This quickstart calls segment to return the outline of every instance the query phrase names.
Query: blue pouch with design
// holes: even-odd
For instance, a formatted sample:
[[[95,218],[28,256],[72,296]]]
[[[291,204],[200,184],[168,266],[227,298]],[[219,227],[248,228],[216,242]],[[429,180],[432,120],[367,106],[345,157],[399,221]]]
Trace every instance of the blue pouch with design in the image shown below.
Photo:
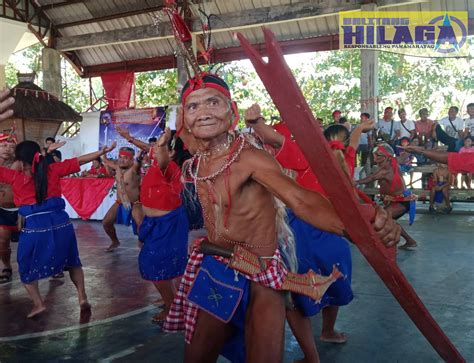
[[[235,314],[244,295],[245,290],[249,288],[249,281],[245,278],[237,274],[233,269],[229,268],[223,263],[210,256],[205,256],[202,265],[188,294],[187,299],[198,307],[225,323],[230,322]]]

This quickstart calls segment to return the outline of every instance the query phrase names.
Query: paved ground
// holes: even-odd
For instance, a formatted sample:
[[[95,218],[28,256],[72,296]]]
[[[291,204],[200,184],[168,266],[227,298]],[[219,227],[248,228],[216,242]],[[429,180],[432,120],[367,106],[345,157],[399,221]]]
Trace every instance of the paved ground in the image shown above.
[[[111,255],[102,251],[108,243],[99,223],[79,221],[75,223],[87,282],[87,290],[93,305],[92,316],[80,316],[72,283],[66,277],[63,281],[45,280],[39,285],[48,305],[49,312],[33,320],[24,319],[26,313],[31,306],[16,274],[12,284],[0,286],[0,362],[64,361],[75,362],[178,362],[182,361],[183,335],[163,334],[149,319],[158,309],[151,303],[159,297],[151,285],[140,280],[137,268],[137,251],[134,237],[127,228],[120,226],[118,230],[123,242],[121,248]],[[474,362],[474,240],[474,216],[456,213],[451,215],[418,215],[416,224],[406,229],[420,242],[417,251],[398,253],[399,265],[439,324],[468,361]],[[320,317],[313,318],[313,330],[323,362],[436,362],[441,360],[409,319],[354,246],[353,249],[353,287],[356,297],[349,306],[342,308],[337,325],[338,329],[348,333],[349,341],[343,345],[332,345],[319,342]],[[290,362],[302,356],[300,350],[290,331],[286,329],[285,362]],[[464,211],[471,207],[461,207]]]

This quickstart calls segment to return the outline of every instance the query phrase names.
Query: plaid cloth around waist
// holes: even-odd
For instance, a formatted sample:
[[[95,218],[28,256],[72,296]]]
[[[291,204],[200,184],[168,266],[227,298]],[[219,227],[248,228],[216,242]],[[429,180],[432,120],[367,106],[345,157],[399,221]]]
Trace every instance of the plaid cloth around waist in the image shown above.
[[[163,326],[163,330],[167,332],[172,332],[185,331],[185,339],[186,343],[190,344],[194,333],[199,308],[195,305],[188,301],[186,297],[194,281],[201,266],[204,256],[196,247],[192,252],[187,264],[185,272],[182,278],[168,316]],[[250,276],[240,273],[237,274],[246,278],[263,286],[277,290],[280,290],[283,283],[288,272],[285,267],[279,250],[277,248],[274,254],[267,266],[267,269],[255,275]],[[228,259],[220,257],[214,257],[218,260],[224,263],[228,263]]]

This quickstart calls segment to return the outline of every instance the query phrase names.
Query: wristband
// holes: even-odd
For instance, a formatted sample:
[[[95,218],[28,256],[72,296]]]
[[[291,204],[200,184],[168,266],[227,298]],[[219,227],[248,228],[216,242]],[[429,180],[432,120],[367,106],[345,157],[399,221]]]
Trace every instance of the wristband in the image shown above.
[[[256,124],[260,119],[264,119],[264,117],[262,116],[260,116],[255,119],[246,119],[245,122],[251,124]]]

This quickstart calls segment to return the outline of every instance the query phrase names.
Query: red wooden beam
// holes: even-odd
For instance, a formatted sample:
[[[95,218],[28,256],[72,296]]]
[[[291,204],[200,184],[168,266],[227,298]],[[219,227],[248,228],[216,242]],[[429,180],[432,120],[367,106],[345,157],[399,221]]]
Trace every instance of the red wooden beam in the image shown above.
[[[295,79],[284,59],[282,51],[274,35],[269,29],[263,28],[268,53],[268,62],[264,62],[259,54],[250,44],[242,34],[238,34],[239,40],[271,97],[281,116],[294,136],[315,174],[326,192],[352,240],[408,315],[428,341],[443,359],[448,362],[465,362],[463,357],[438,325],[401,271],[397,265],[392,249],[385,248],[370,223],[370,214],[374,215],[373,207],[364,208],[356,198],[353,187],[338,164]]]

